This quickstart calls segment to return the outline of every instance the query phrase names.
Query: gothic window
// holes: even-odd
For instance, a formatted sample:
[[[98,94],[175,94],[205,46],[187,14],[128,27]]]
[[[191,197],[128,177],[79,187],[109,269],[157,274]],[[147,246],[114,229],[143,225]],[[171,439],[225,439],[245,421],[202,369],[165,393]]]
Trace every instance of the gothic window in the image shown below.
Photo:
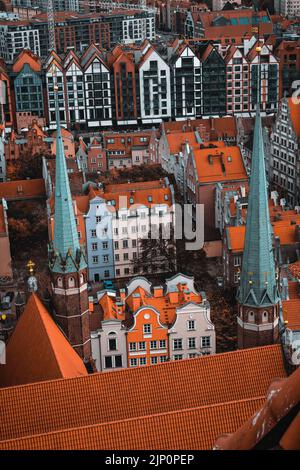
[[[70,277],[69,280],[69,286],[70,288],[75,287],[75,281],[74,277]]]
[[[248,322],[252,322],[253,323],[255,319],[254,314],[254,312],[253,311],[249,311],[248,314]]]
[[[58,277],[57,280],[57,286],[59,287],[63,287],[63,281],[61,277]]]
[[[266,311],[264,311],[262,315],[262,322],[268,322],[268,312]]]

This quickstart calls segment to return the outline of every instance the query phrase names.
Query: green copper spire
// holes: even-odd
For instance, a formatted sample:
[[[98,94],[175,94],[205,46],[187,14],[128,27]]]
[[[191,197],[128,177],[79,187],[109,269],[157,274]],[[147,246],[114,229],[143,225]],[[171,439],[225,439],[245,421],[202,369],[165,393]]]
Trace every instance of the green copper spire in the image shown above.
[[[55,186],[55,205],[54,228],[54,238],[51,249],[51,258],[50,265],[53,272],[74,272],[79,269],[83,269],[86,265],[82,251],[79,242],[78,233],[75,218],[71,192],[70,187],[64,150],[64,146],[62,137],[57,94],[57,87],[55,86],[56,119],[57,123],[56,148],[56,163]]]
[[[257,102],[252,155],[250,185],[248,200],[248,205],[246,223],[246,230],[244,250],[242,267],[238,297],[238,301],[240,305],[247,305],[257,307],[271,305],[275,305],[278,301],[274,256],[272,242],[272,228],[270,222],[267,185],[265,167],[264,149],[262,131],[262,125],[260,111],[260,63],[259,61],[257,79],[258,77],[257,98]],[[260,53],[260,47],[256,50]]]

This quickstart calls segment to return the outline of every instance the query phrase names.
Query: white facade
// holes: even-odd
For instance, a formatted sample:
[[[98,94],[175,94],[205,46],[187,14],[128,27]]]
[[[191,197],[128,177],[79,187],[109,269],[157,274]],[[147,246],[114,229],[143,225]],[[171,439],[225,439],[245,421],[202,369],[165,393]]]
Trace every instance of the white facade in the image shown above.
[[[125,44],[140,41],[147,39],[151,41],[155,39],[156,32],[155,31],[155,16],[144,17],[130,16],[126,16],[122,22],[123,37],[123,41]]]
[[[11,28],[6,25],[0,25],[0,53],[6,62],[13,62],[14,59],[22,50],[27,49],[31,50],[35,54],[40,56],[40,49],[39,30],[30,28],[29,29],[23,28]]]
[[[147,52],[147,58],[142,58],[142,62],[139,68],[140,103],[141,113],[141,118],[144,123],[152,123],[161,122],[163,118],[171,117],[171,97],[170,74],[170,67],[154,49],[151,49],[151,53]]]
[[[250,94],[249,86],[250,82],[249,77],[249,66],[247,61],[241,51],[237,49],[227,64],[227,114],[244,115],[249,115],[249,92]]]
[[[293,17],[295,17],[300,14],[300,0],[275,0],[274,6],[275,8],[276,13],[286,16]]]

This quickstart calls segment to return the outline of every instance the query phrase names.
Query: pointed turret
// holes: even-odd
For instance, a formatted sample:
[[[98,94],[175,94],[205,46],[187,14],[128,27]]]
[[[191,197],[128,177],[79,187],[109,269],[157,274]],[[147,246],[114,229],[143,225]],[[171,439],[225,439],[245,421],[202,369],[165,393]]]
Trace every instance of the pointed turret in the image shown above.
[[[260,63],[259,61],[258,72],[257,105],[254,132],[250,184],[246,224],[246,231],[240,284],[238,293],[239,315],[238,321],[239,329],[239,347],[246,347],[272,343],[276,336],[275,327],[278,322],[277,313],[277,305],[279,301],[277,286],[275,265],[272,240],[273,236],[269,211],[264,149],[260,108]],[[260,52],[259,46],[256,51]]]
[[[82,269],[86,267],[86,263],[84,254],[80,246],[76,224],[72,199],[64,150],[59,111],[58,105],[57,90],[55,90],[57,131],[56,136],[56,163],[55,186],[55,212],[54,239],[52,245],[52,254],[50,260],[50,266],[52,271],[57,272],[72,272],[76,269]]]
[[[62,329],[73,347],[82,357],[89,357],[91,353],[90,344],[89,309],[87,287],[87,265],[84,250],[80,245],[76,223],[68,175],[61,129],[59,112],[58,107],[57,88],[55,88],[57,130],[56,141],[56,164],[54,230],[54,238],[49,248],[49,264],[51,272],[52,290],[52,301],[54,309],[55,319]]]

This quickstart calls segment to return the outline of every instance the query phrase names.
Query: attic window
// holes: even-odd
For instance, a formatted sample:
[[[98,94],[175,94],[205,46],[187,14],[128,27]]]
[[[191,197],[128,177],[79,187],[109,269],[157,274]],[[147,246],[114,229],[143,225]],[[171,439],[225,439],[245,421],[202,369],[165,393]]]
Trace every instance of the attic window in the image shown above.
[[[232,157],[230,156],[228,156],[228,162],[232,162]]]
[[[210,165],[214,164],[213,163],[213,157],[210,153],[210,155],[208,155],[208,160]]]
[[[18,192],[22,192],[23,190],[23,189],[22,185],[18,185],[17,190]]]
[[[148,202],[152,202],[153,199],[151,195],[149,195],[148,198]]]
[[[134,198],[132,197],[131,196],[129,200],[131,205],[132,204],[134,203]]]
[[[164,198],[167,202],[169,198],[167,194],[165,194],[164,197]]]

